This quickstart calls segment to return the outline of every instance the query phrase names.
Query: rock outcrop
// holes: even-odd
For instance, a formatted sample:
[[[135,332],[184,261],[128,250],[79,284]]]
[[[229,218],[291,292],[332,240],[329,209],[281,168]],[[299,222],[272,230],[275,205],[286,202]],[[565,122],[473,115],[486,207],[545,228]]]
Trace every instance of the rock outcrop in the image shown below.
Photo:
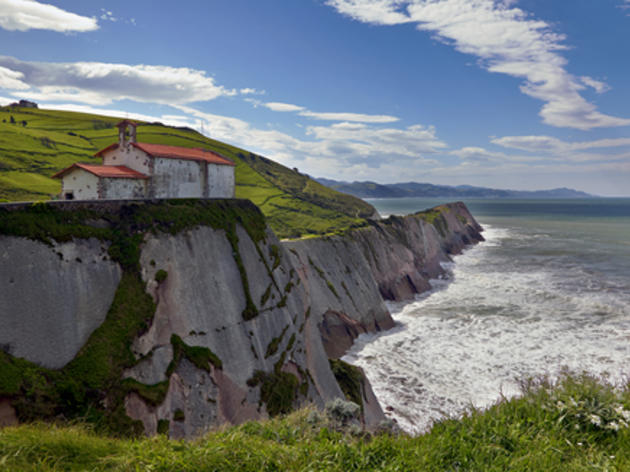
[[[476,222],[463,203],[458,202],[404,217],[393,216],[385,220],[371,223],[370,227],[353,231],[344,235],[284,242],[311,296],[313,311],[317,317],[326,352],[331,359],[341,357],[361,333],[371,332],[392,328],[393,322],[383,300],[403,301],[430,289],[429,280],[444,274],[442,263],[451,261],[451,256],[462,251],[466,245],[483,240],[481,226]]]
[[[0,345],[4,351],[16,357],[21,357],[49,368],[60,368],[73,359],[95,329],[104,321],[121,278],[121,268],[110,259],[107,252],[108,246],[95,238],[74,240],[70,242],[50,244],[23,238],[0,235]]]
[[[206,373],[189,362],[181,362],[170,375],[170,384],[163,403],[154,407],[144,404],[138,395],[130,394],[125,404],[130,417],[143,421],[146,433],[155,434],[159,420],[169,421],[171,436],[197,434],[221,422],[237,423],[266,416],[270,401],[264,397],[263,389],[254,385],[257,371],[277,374],[275,381],[287,380],[295,383],[298,404],[314,403],[322,407],[325,402],[342,394],[329,367],[318,331],[308,319],[311,300],[285,250],[270,230],[261,241],[254,241],[240,224],[236,228],[239,259],[246,276],[247,288],[242,282],[242,275],[226,231],[200,227],[174,235],[160,234],[149,236],[144,243],[140,260],[143,278],[156,303],[156,311],[150,328],[133,342],[132,349],[140,362],[124,374],[142,383],[153,384],[167,380],[167,370],[173,359],[172,336],[176,335],[188,346],[208,349],[221,361],[221,367],[213,366]],[[248,295],[253,302],[257,315],[244,320]],[[165,278],[158,282],[160,270]],[[289,398],[289,406],[293,405],[293,398]]]
[[[360,333],[390,329],[394,324],[383,299],[402,300],[428,288],[428,280],[442,273],[441,263],[470,243],[481,239],[480,229],[463,204],[452,204],[404,218],[393,217],[343,235],[282,242],[267,228],[257,208],[247,201],[201,201],[90,204],[84,208],[79,203],[55,206],[46,217],[56,221],[55,234],[31,236],[18,224],[5,225],[4,236],[0,236],[0,283],[12,291],[0,291],[1,343],[8,356],[0,351],[0,368],[13,375],[11,382],[0,382],[5,411],[14,407],[18,418],[23,417],[29,402],[45,397],[48,403],[35,409],[43,414],[73,416],[75,411],[57,403],[68,397],[77,404],[125,414],[147,433],[168,432],[171,437],[191,437],[224,422],[235,423],[281,413],[310,402],[321,407],[329,400],[344,396],[328,360],[340,358]],[[49,384],[46,395],[27,396],[29,381],[21,379],[19,357],[53,370],[41,375],[67,390],[59,391]],[[375,427],[385,417],[365,377],[357,397],[363,402],[363,422]],[[135,314],[140,321],[125,328],[109,316],[123,316],[137,302],[152,312]],[[95,376],[87,370],[90,359],[110,359],[121,364]],[[103,333],[115,333],[127,346],[108,346]],[[136,283],[141,293],[126,294],[124,283]],[[69,225],[67,211],[84,211]],[[107,329],[95,331],[101,323],[110,323]],[[76,379],[76,372],[85,372],[85,379]]]

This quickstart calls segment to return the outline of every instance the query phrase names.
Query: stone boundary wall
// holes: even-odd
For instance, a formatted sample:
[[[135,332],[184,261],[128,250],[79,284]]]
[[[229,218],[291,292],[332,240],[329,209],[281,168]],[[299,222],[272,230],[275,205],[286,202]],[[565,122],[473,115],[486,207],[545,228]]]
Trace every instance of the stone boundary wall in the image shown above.
[[[34,205],[43,205],[41,204],[51,205],[66,211],[93,209],[110,213],[117,213],[122,206],[133,204],[143,205],[146,204],[154,204],[161,201],[178,200],[169,198],[167,199],[131,199],[109,200],[55,200],[32,202],[16,202],[0,203],[0,210],[4,209],[8,211],[17,211],[26,209]],[[208,200],[212,201],[221,200],[243,200],[245,199],[227,198],[196,198],[193,200]]]

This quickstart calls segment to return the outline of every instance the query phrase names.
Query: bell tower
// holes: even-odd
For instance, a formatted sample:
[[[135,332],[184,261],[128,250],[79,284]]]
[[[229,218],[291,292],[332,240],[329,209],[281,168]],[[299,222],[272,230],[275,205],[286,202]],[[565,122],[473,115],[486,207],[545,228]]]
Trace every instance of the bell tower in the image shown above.
[[[126,148],[131,143],[136,143],[136,124],[128,120],[124,120],[116,125],[119,131],[119,146],[122,148]]]

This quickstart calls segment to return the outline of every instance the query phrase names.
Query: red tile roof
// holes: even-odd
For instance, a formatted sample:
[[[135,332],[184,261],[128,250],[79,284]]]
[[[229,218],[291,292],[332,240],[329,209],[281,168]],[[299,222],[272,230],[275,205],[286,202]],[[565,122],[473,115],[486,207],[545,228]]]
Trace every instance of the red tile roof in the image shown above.
[[[142,150],[153,157],[180,159],[203,161],[210,163],[221,165],[227,165],[234,166],[235,164],[230,160],[216,153],[198,148],[189,148],[174,146],[156,144],[142,143],[132,143],[130,144]]]
[[[114,178],[148,179],[149,177],[146,175],[124,166],[109,166],[75,163],[69,167],[60,171],[51,177],[56,178],[60,178],[67,173],[76,168],[79,168],[91,173],[99,177]]]
[[[204,161],[210,163],[221,165],[227,165],[234,166],[235,164],[229,159],[214,152],[197,148],[190,148],[174,146],[136,142],[130,144],[139,149],[154,157]],[[96,153],[94,157],[101,157],[107,152],[119,147],[119,143],[114,143]]]

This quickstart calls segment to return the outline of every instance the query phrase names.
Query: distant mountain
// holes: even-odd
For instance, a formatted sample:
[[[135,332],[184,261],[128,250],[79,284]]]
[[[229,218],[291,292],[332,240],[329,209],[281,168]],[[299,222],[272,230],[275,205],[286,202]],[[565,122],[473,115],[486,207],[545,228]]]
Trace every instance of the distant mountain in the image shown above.
[[[413,197],[437,197],[460,198],[565,198],[596,198],[596,196],[580,191],[567,188],[559,188],[548,190],[529,191],[503,190],[465,185],[455,186],[435,185],[427,183],[417,183],[413,182],[390,184],[380,184],[368,181],[362,182],[350,182],[338,181],[322,178],[315,178],[318,182],[335,190],[362,198],[390,198]]]

